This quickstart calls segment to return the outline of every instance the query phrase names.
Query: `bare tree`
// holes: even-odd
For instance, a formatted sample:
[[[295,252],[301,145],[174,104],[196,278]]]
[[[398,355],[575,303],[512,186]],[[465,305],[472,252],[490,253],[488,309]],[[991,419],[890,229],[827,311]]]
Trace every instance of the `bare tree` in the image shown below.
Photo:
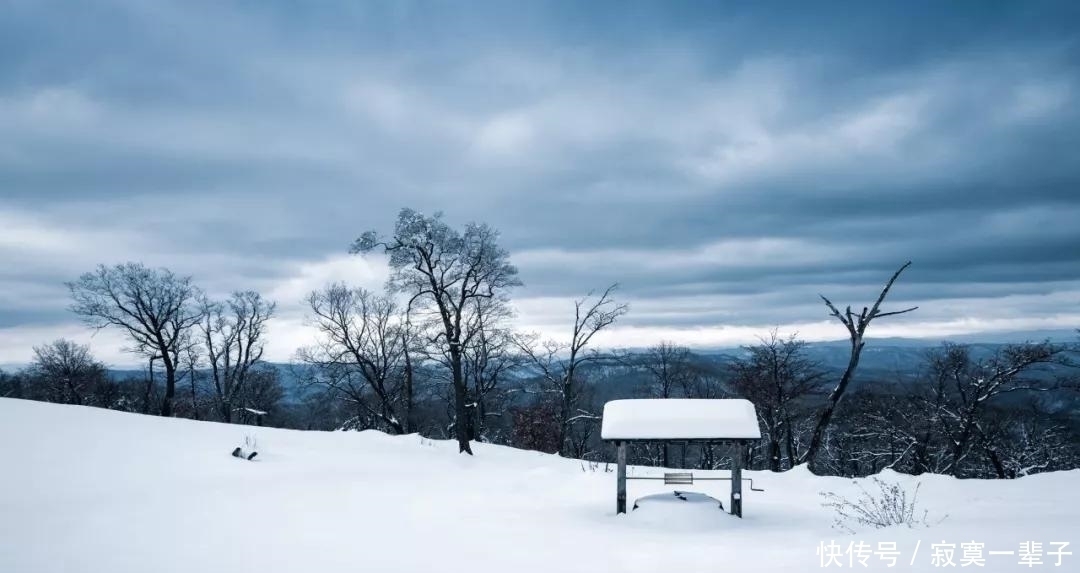
[[[26,397],[27,387],[25,373],[8,374],[0,369],[0,397],[9,398],[22,398]]]
[[[190,410],[190,414],[193,419],[199,420],[201,416],[199,382],[201,377],[199,370],[201,359],[200,348],[198,344],[193,343],[187,344],[182,354],[183,365],[187,368],[189,388]]]
[[[106,371],[104,365],[94,359],[88,347],[65,339],[60,339],[46,345],[34,347],[34,360],[30,367],[30,371],[38,384],[42,386],[47,400],[52,402],[83,405],[91,402],[98,386],[106,382]]]
[[[679,391],[686,393],[695,373],[691,364],[691,354],[689,348],[666,341],[662,341],[640,353],[628,352],[623,360],[629,367],[643,370],[650,378],[649,392],[652,397],[665,399],[672,398]],[[662,444],[660,464],[664,467],[671,467],[669,448],[668,444]],[[683,463],[685,467],[685,445],[681,448]]]
[[[411,373],[408,362],[408,340],[398,307],[389,296],[380,296],[361,288],[351,289],[340,282],[311,293],[308,298],[313,323],[320,335],[316,346],[299,351],[299,359],[317,368],[314,381],[352,404],[360,416],[371,419],[355,426],[386,429],[399,434],[407,432],[412,398]]]
[[[782,443],[794,444],[793,425],[795,404],[813,391],[824,375],[824,371],[806,355],[806,343],[792,335],[786,338],[780,338],[774,329],[767,338],[762,338],[758,345],[744,347],[747,356],[735,360],[732,364],[733,375],[732,384],[738,393],[755,403],[758,415],[766,433],[768,466],[773,471],[781,471]],[[795,458],[789,456],[789,465],[795,464]]]
[[[998,478],[1012,479],[1040,472],[1073,469],[1080,463],[1080,452],[1077,448],[1077,434],[1066,422],[1065,417],[1049,415],[1045,408],[1037,406],[1034,401],[1025,408],[1015,408],[996,410],[982,416],[979,445],[986,455]]]
[[[964,459],[974,451],[977,443],[989,444],[993,442],[986,415],[997,397],[1018,392],[1043,392],[1053,390],[1056,386],[1047,372],[1040,372],[1036,367],[1052,364],[1062,358],[1066,347],[1048,342],[1006,345],[984,360],[974,360],[967,346],[947,344],[942,347],[937,363],[944,369],[941,378],[949,381],[936,405],[935,417],[941,424],[939,430],[944,432],[949,446],[948,462],[941,470],[960,476]],[[984,448],[999,475],[1005,475],[993,450]]]
[[[518,337],[517,343],[529,362],[537,368],[546,386],[557,395],[559,404],[559,454],[569,456],[573,445],[570,440],[571,425],[578,421],[596,421],[599,417],[596,413],[580,408],[582,384],[580,373],[582,366],[603,359],[603,355],[594,351],[590,352],[589,345],[595,335],[628,312],[628,305],[614,302],[612,296],[618,285],[613,283],[596,299],[593,292],[574,302],[575,313],[571,336],[567,343],[550,340],[541,343],[535,335]]]
[[[1058,419],[1053,415],[1071,384],[1058,376],[1070,362],[1065,346],[1043,342],[1005,345],[992,350],[947,342],[926,353],[926,368],[913,382],[905,381],[895,389],[908,388],[908,392],[862,390],[847,399],[844,416],[837,421],[839,432],[829,438],[843,455],[843,460],[821,460],[838,473],[853,475],[873,473],[887,466],[916,474],[927,472],[949,474],[959,477],[1003,478],[1065,467],[1057,464],[1068,456],[1068,416]]]
[[[264,416],[273,415],[274,411],[284,396],[284,392],[279,379],[279,371],[272,367],[260,367],[252,370],[248,375],[247,380],[234,402],[243,406],[237,410],[240,415],[240,423],[249,424],[254,421],[260,423]]]
[[[206,354],[207,365],[213,386],[215,399],[219,414],[224,422],[231,424],[238,397],[242,395],[251,372],[261,361],[265,345],[265,324],[273,315],[276,307],[275,303],[267,301],[254,291],[235,292],[226,302],[215,302],[202,298],[201,340]]]
[[[165,371],[165,391],[160,410],[162,416],[172,416],[178,369],[184,338],[200,319],[200,310],[195,303],[199,292],[188,277],[179,277],[166,269],[150,269],[139,263],[127,263],[109,267],[101,265],[93,272],[84,274],[76,281],[67,284],[74,300],[71,309],[93,328],[113,326],[123,329],[134,344],[129,350],[147,357],[150,361],[160,360]]]
[[[689,348],[665,341],[661,342],[647,349],[644,353],[637,357],[637,364],[649,374],[654,384],[654,397],[663,398],[671,398],[678,389],[684,389],[693,374],[690,361],[691,355]]]
[[[489,427],[488,420],[502,416],[506,409],[500,407],[507,399],[502,387],[505,382],[524,361],[514,342],[512,332],[504,326],[503,320],[510,315],[505,306],[499,305],[489,309],[485,302],[478,300],[470,321],[471,338],[474,342],[464,348],[464,369],[467,382],[470,386],[469,397],[469,406],[473,414],[470,429],[471,439],[479,441],[494,441],[488,434]]]
[[[521,284],[507,252],[498,246],[498,232],[486,225],[469,223],[461,234],[444,222],[439,214],[427,217],[410,209],[404,209],[400,212],[393,236],[383,238],[373,231],[365,232],[352,246],[352,253],[370,253],[380,248],[388,255],[392,274],[389,283],[390,289],[410,296],[418,312],[427,312],[437,325],[432,343],[443,349],[449,358],[449,370],[454,393],[454,433],[460,452],[472,454],[469,439],[468,384],[464,371],[464,353],[474,331],[468,329],[469,314],[475,307],[476,300],[487,299],[488,304],[505,304],[506,290]]]
[[[882,312],[880,308],[894,283],[903,271],[912,264],[909,260],[899,268],[888,281],[871,308],[863,307],[861,313],[855,314],[849,305],[843,313],[825,296],[820,295],[831,315],[841,322],[848,331],[850,343],[850,355],[848,364],[838,384],[831,393],[825,406],[820,415],[812,433],[808,447],[801,460],[809,462],[813,466],[836,408],[852,379],[858,366],[862,351],[865,345],[864,336],[869,325],[875,319],[907,313],[915,310],[919,307],[913,307],[898,311]]]

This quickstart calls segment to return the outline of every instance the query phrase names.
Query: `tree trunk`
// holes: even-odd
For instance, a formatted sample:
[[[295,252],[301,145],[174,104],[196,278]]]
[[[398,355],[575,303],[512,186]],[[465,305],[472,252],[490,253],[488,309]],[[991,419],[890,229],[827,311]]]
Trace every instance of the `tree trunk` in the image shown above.
[[[817,455],[822,443],[827,429],[839,401],[844,394],[857,368],[862,350],[865,344],[861,339],[853,341],[849,363],[839,383],[830,395],[829,400],[814,429],[804,460],[809,463],[812,472],[817,473],[820,467],[816,460]]]
[[[455,436],[459,445],[459,453],[473,454],[470,446],[469,433],[469,415],[467,405],[467,394],[462,369],[460,348],[452,344],[451,349],[451,360],[455,397],[455,420],[454,424]]]
[[[194,369],[189,369],[189,378],[191,394],[191,399],[192,415],[195,420],[199,420],[199,414],[196,397],[196,386]]]
[[[142,405],[142,414],[150,414],[151,408],[151,396],[154,383],[153,357],[150,357],[147,380],[144,392],[144,397]]]
[[[793,433],[794,435],[794,430],[790,416],[788,416],[785,422],[786,444],[786,451],[788,462],[788,469],[793,468],[796,464],[796,459]]]
[[[474,441],[483,441],[483,437],[485,429],[486,408],[482,394],[481,395],[478,389],[474,408],[476,415],[474,426]]]
[[[954,443],[952,459],[952,476],[960,478],[960,463],[967,449],[968,443],[972,434],[974,423],[970,418],[964,425],[963,429],[959,438]]]
[[[780,442],[778,436],[771,432],[770,434],[768,454],[769,460],[769,467],[772,472],[780,472],[781,452]]]
[[[71,403],[78,405],[83,405],[83,399],[77,388],[77,385],[68,376],[67,381],[68,390],[71,396]]]
[[[166,365],[165,370],[165,397],[161,402],[161,415],[167,417],[172,417],[173,413],[173,398],[176,394],[176,371]]]
[[[928,458],[929,450],[929,443],[931,438],[929,429],[919,438],[913,453],[913,460],[912,475],[920,475],[929,471],[929,462]]]
[[[991,463],[994,468],[998,478],[1001,479],[1005,479],[1011,476],[1007,476],[1005,469],[998,455],[992,448],[986,446],[985,450]]]
[[[175,396],[176,376],[176,369],[174,364],[166,358],[163,362],[166,372],[166,386],[160,416],[169,417],[173,416],[173,401]]]
[[[232,406],[231,401],[227,398],[223,398],[221,401],[220,411],[222,419],[225,423],[232,423]]]
[[[563,384],[562,399],[560,409],[559,438],[559,454],[564,457],[570,457],[571,453],[567,443],[568,441],[572,399],[571,398],[572,386],[571,375],[568,375]]]
[[[405,433],[411,433],[415,432],[413,418],[413,372],[410,355],[407,344],[404,348],[405,372],[405,410],[404,415],[405,419],[404,430]]]

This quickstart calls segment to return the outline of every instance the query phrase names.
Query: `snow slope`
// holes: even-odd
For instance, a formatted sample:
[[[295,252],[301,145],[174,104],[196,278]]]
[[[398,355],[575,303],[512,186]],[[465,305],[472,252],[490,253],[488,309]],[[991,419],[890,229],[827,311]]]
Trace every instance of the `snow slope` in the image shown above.
[[[615,474],[554,456],[480,444],[474,457],[458,455],[454,444],[371,432],[329,433],[277,430],[133,415],[88,408],[0,399],[0,573],[290,572],[310,573],[402,571],[534,572],[619,571],[796,571],[820,568],[819,542],[896,541],[902,560],[892,571],[933,571],[929,543],[979,541],[989,550],[1017,550],[1021,542],[1069,541],[1075,554],[1055,569],[1053,557],[1043,556],[1043,567],[1058,571],[1080,570],[1080,471],[1040,475],[1007,482],[979,481],[924,475],[920,497],[933,516],[949,517],[929,530],[887,529],[848,535],[832,529],[830,512],[820,506],[819,491],[854,491],[851,480],[815,477],[801,468],[782,474],[747,472],[765,493],[745,491],[745,518],[741,521],[704,504],[648,503],[629,515],[615,516]],[[259,462],[240,461],[228,455],[248,435],[258,438]],[[988,557],[983,571],[1025,571],[1015,557]],[[632,481],[630,498],[669,491],[661,482]],[[727,500],[726,481],[688,488]],[[907,565],[916,542],[922,542],[914,567]],[[654,468],[634,468],[637,475],[660,473]],[[887,478],[913,483],[915,478],[890,474]]]

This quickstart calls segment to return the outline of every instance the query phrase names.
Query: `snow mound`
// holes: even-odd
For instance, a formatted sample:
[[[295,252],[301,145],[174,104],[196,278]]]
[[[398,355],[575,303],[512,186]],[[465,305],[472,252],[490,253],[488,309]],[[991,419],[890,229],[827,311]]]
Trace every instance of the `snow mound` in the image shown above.
[[[683,533],[722,529],[739,525],[731,521],[739,519],[730,515],[722,506],[721,501],[704,493],[682,490],[670,491],[642,496],[635,500],[628,518],[638,527],[644,526],[662,529],[671,532],[679,532]]]

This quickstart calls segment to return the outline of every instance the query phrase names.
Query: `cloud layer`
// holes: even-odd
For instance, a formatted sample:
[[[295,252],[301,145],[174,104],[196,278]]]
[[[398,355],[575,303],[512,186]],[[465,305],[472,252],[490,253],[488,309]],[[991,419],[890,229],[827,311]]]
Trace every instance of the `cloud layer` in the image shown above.
[[[396,2],[302,7],[286,2],[234,3],[101,1],[90,4],[14,0],[0,20],[0,301],[0,363],[26,361],[32,346],[61,335],[83,337],[110,362],[129,362],[116,339],[80,330],[68,312],[63,283],[100,263],[140,260],[191,275],[212,294],[255,287],[281,303],[271,354],[283,360],[306,338],[300,297],[329,279],[377,287],[385,277],[385,264],[344,254],[352,239],[367,228],[388,229],[400,206],[443,212],[455,223],[480,219],[500,229],[526,284],[516,295],[520,327],[559,333],[573,298],[617,280],[633,311],[605,344],[647,344],[663,338],[699,345],[741,343],[777,324],[818,339],[839,337],[816,296],[820,291],[841,303],[864,304],[903,260],[916,261],[893,295],[896,305],[919,304],[919,312],[896,320],[878,333],[921,336],[1080,326],[1080,77],[1074,3],[936,3],[828,8],[618,3],[475,4]]]

